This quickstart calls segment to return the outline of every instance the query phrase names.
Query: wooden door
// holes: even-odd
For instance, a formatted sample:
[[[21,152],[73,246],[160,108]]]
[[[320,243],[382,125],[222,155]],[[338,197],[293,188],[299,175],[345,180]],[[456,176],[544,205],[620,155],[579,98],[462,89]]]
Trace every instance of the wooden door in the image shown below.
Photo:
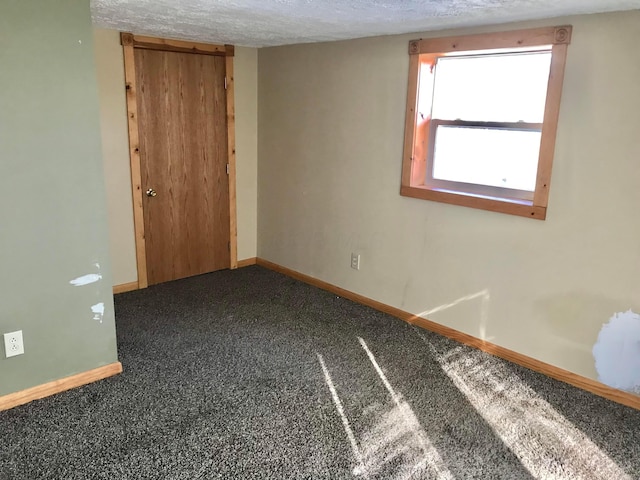
[[[225,57],[157,50],[135,49],[135,72],[137,88],[138,117],[142,195],[148,283],[154,284],[222,269],[230,267],[230,229],[226,110],[225,75]]]

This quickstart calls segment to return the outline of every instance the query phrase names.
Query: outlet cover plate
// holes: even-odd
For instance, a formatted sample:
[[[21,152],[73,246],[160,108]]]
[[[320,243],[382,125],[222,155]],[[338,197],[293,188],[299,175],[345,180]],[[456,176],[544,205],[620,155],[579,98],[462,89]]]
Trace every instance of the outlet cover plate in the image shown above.
[[[4,336],[5,354],[6,358],[24,354],[24,347],[22,331],[20,330],[15,332],[5,333]]]

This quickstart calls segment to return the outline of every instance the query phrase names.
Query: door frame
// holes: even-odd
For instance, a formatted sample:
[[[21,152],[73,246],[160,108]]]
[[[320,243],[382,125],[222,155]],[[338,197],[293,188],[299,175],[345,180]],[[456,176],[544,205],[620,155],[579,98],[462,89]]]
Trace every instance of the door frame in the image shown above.
[[[237,254],[236,172],[234,81],[233,66],[234,46],[198,43],[186,41],[143,36],[122,32],[121,39],[124,57],[126,100],[129,137],[131,183],[132,189],[137,271],[138,277],[138,288],[146,288],[148,284],[142,184],[137,103],[136,73],[135,66],[134,49],[137,48],[221,56],[225,56],[225,70],[228,167],[230,228],[230,269],[238,268]]]

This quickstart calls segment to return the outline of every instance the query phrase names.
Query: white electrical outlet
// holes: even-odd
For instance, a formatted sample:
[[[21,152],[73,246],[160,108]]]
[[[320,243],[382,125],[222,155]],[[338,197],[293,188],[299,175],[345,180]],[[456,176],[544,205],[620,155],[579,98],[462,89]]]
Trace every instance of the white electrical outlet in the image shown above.
[[[352,253],[351,256],[351,268],[358,270],[360,269],[360,254]]]
[[[24,347],[22,331],[21,330],[13,332],[4,334],[5,354],[7,358],[19,355],[24,354]]]

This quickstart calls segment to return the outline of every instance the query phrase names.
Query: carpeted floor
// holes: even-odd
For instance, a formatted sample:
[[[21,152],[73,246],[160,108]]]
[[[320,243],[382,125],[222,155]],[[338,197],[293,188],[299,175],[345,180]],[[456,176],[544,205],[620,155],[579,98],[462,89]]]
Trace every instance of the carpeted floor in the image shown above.
[[[169,283],[115,297],[119,348],[124,374],[5,412],[0,412],[0,480],[73,479],[345,479],[580,479],[635,480],[640,478],[640,413],[529,371],[260,267],[249,267]]]

